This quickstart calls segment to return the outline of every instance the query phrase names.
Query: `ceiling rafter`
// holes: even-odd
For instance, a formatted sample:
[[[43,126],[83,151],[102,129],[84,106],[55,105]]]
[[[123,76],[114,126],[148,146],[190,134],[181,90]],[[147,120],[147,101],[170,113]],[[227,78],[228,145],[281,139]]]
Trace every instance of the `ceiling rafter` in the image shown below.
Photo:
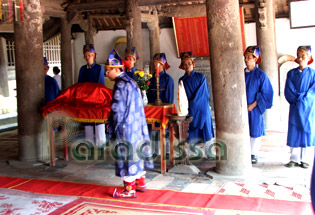
[[[96,29],[101,30],[108,30],[123,29],[126,27],[125,4],[126,0],[42,0],[43,11],[45,18],[51,18],[56,17],[61,18],[65,17],[70,24],[80,24],[86,21],[88,15],[90,16]],[[188,15],[186,16],[206,15],[206,8],[205,4],[206,0],[137,0],[141,11],[142,21],[142,26],[146,27],[145,23],[151,20],[153,11],[156,11],[159,19],[159,24],[161,28],[168,27],[172,27],[172,21],[171,17],[176,16],[181,16]],[[255,0],[239,0],[239,5],[244,8],[244,16],[245,22],[255,22]],[[289,0],[273,0],[276,18],[289,18]],[[78,28],[73,28],[75,33]],[[2,28],[2,33],[6,30]]]

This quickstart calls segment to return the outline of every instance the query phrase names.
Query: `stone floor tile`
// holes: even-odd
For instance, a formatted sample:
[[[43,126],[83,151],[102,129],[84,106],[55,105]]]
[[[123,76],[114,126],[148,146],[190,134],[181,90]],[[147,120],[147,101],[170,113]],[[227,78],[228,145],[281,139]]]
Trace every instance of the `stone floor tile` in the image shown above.
[[[67,178],[70,174],[65,172],[59,171],[57,171],[52,173],[48,176],[51,177],[58,179],[62,179]]]
[[[209,186],[210,188],[210,184],[198,183],[191,183],[189,184],[181,191],[185,192],[200,193],[207,193],[207,190]]]
[[[158,181],[163,181],[172,182],[174,179],[174,177],[172,177],[165,175],[160,175],[162,174],[158,175],[154,178],[151,180]]]
[[[162,180],[164,181],[155,180],[155,179],[147,183],[147,189],[162,189],[167,186],[170,182],[171,181]]]

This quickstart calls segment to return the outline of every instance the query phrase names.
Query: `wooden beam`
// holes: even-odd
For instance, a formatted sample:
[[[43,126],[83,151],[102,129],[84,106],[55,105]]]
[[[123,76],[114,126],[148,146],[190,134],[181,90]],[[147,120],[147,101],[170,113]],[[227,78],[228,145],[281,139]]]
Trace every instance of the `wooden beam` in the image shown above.
[[[68,23],[73,23],[76,18],[78,15],[75,11],[69,11],[68,13],[67,11],[66,19]]]
[[[247,8],[255,8],[255,3],[242,3],[241,2],[240,7]]]
[[[194,2],[198,3],[202,5],[205,5],[206,0],[139,0],[139,6],[160,6],[172,4],[181,3],[190,3]],[[256,6],[254,5],[256,4],[247,2],[248,3],[240,3],[240,7],[253,8]],[[198,4],[193,4],[193,5],[197,5]],[[187,6],[191,6],[191,5],[187,5]]]
[[[13,33],[14,31],[14,29],[13,24],[0,24],[0,33]]]
[[[46,16],[57,17],[61,18],[66,16],[66,12],[64,10],[61,5],[63,3],[62,0],[42,0],[41,3],[42,3],[42,7]]]
[[[204,5],[205,1],[206,0],[139,0],[139,6],[152,6],[163,5],[179,3],[183,3],[198,2],[203,2]]]
[[[72,10],[79,11],[89,11],[94,10],[109,9],[113,9],[124,8],[125,6],[125,1],[123,0],[117,0],[115,1],[101,1],[90,3],[72,3],[67,7],[67,11],[74,11]]]
[[[45,10],[45,15],[51,17],[64,18],[66,16],[66,12],[64,11],[59,11],[54,9],[56,8],[52,8],[46,7]]]
[[[125,15],[115,14],[112,15],[108,14],[91,14],[90,17],[93,18],[97,19],[101,18],[99,19],[108,18],[121,18],[125,19],[126,17]]]
[[[45,22],[43,26],[43,40],[44,42],[50,39],[56,35],[60,32],[60,19],[58,18],[51,18],[51,19]]]
[[[123,0],[118,0],[114,1],[101,1],[93,2],[79,3],[73,2],[67,7],[67,11],[74,11],[72,10],[79,11],[89,11],[93,10],[110,9],[115,9],[124,8],[125,6],[125,1]],[[162,5],[180,3],[195,2],[199,2],[202,0],[139,0],[139,6],[151,6]]]
[[[206,16],[206,5],[204,4],[200,4],[198,5],[177,6],[173,6],[163,7],[161,12],[160,12],[159,16],[174,17],[189,17],[202,16]]]
[[[149,23],[150,22],[154,22],[156,20],[156,16],[149,14],[141,13],[141,21],[144,22]]]
[[[162,11],[160,12],[159,16],[174,17],[191,17],[202,16],[206,16],[206,5],[204,4],[195,4],[193,5],[174,6],[170,6],[162,7]],[[250,8],[254,8],[255,7],[254,3],[247,3],[245,4],[240,4],[240,7]]]
[[[67,7],[67,11],[81,11],[79,12],[96,10],[109,9],[118,9],[125,8],[125,1],[123,0],[118,0],[114,1],[101,1],[93,2],[77,3],[73,2]],[[164,8],[168,8],[166,14],[173,14],[175,13],[170,11],[175,9],[176,8],[182,8],[180,7],[188,8],[185,10],[189,10],[189,7],[195,8],[194,7],[200,8],[198,7],[204,7],[205,9],[205,1],[199,0],[139,0],[139,5],[140,7],[155,6],[161,6],[170,4],[174,4],[194,2],[198,2],[201,4],[196,4],[181,6],[167,6]],[[254,8],[254,4],[252,3],[244,3],[239,5],[248,8]],[[184,16],[179,12],[178,12],[179,16]],[[106,17],[98,17],[101,18],[108,18]],[[176,9],[176,12],[180,10]],[[116,18],[121,18],[119,17],[113,17]],[[92,17],[95,18],[99,18],[97,17]],[[44,0],[47,1],[49,0]]]

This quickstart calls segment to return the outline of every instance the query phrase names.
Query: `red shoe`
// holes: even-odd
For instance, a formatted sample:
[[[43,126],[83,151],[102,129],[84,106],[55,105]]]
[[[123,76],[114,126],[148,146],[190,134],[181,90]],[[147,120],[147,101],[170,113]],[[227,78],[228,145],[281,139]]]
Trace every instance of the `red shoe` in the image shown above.
[[[136,191],[143,192],[147,191],[146,190],[145,177],[145,175],[142,176],[138,179],[136,179]]]
[[[114,192],[113,194],[113,197],[116,198],[135,198],[137,197],[136,190],[136,185],[135,181],[129,182],[124,181],[124,188],[125,188],[122,192],[118,192],[116,188]]]

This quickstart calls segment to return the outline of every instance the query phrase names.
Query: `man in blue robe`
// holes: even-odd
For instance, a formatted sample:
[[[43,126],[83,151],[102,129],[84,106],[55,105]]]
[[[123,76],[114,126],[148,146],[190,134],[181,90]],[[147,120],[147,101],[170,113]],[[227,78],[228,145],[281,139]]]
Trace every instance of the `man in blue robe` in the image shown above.
[[[95,63],[96,54],[93,44],[88,44],[90,45],[84,45],[83,50],[84,58],[88,64],[81,66],[78,79],[78,83],[91,82],[96,83],[100,83],[105,85],[104,68],[100,65]],[[101,123],[84,123],[85,131],[85,138],[92,143],[94,143],[99,146],[105,143],[106,141],[105,128],[105,124]],[[95,128],[95,138],[94,135],[94,126]]]
[[[131,47],[133,48],[126,48],[125,51],[125,70],[126,74],[134,80],[137,81],[137,76],[135,75],[135,71],[138,71],[135,66],[136,61],[140,58],[139,57],[138,55],[135,47]]]
[[[291,150],[290,162],[285,165],[287,167],[293,167],[300,166],[303,168],[309,168],[308,154],[315,144],[315,129],[314,125],[315,121],[315,109],[314,105],[315,99],[315,70],[307,66],[313,62],[313,59],[311,53],[311,46],[300,46],[297,50],[297,57],[295,61],[299,64],[299,67],[293,69],[288,72],[285,87],[285,97],[290,105],[287,144]]]
[[[159,85],[160,91],[160,98],[163,103],[173,103],[174,99],[174,81],[172,77],[168,74],[167,75],[166,70],[170,68],[170,67],[167,62],[165,53],[156,53],[153,58],[154,68],[154,72],[152,78],[150,79],[150,83],[148,95],[148,99],[149,103],[154,103],[157,97],[157,93],[156,91],[157,87],[156,82],[157,68],[158,66]]]
[[[113,197],[118,198],[133,198],[137,197],[136,190],[140,192],[144,192],[146,187],[145,184],[145,174],[144,167],[153,168],[153,162],[149,135],[145,117],[143,101],[137,83],[126,74],[123,70],[123,64],[121,59],[117,52],[113,49],[111,52],[105,65],[106,69],[106,75],[110,80],[115,81],[113,92],[111,107],[111,114],[109,120],[108,130],[114,145],[115,152],[114,156],[116,160],[116,175],[122,178],[124,185],[124,190],[121,192],[114,190]]]
[[[192,52],[183,52],[180,54],[181,60],[181,64],[178,68],[185,70],[185,74],[180,78],[178,83],[181,81],[183,81],[184,86],[189,104],[188,111],[189,111],[189,115],[193,117],[192,121],[189,126],[189,135],[188,140],[190,144],[195,144],[201,142],[205,143],[210,140],[214,137],[214,132],[212,123],[211,112],[209,104],[209,91],[207,81],[205,75],[194,70],[195,64]]]
[[[312,172],[311,179],[311,185],[310,189],[311,193],[310,192],[311,196],[311,200],[313,209],[314,211],[315,205],[315,160],[314,160]]]
[[[260,148],[261,136],[264,136],[265,134],[264,114],[266,110],[272,107],[273,99],[273,89],[269,79],[265,73],[255,65],[260,63],[261,60],[260,55],[260,50],[259,46],[248,46],[244,53],[244,61],[246,65],[245,72],[246,91],[247,101],[248,116],[249,122],[249,126],[251,149],[251,160],[254,165],[258,162],[258,153]]]
[[[60,90],[57,82],[55,79],[48,75],[47,74],[49,70],[49,68],[48,61],[46,57],[44,57],[44,70],[46,74],[45,77],[45,104],[46,104],[51,101],[57,98],[60,93]]]
[[[93,44],[88,44],[90,45],[84,45],[83,49],[84,59],[86,60],[87,64],[81,67],[79,72],[78,83],[91,82],[97,83],[101,83],[105,85],[104,68],[100,65],[95,63],[96,55],[96,54]]]

